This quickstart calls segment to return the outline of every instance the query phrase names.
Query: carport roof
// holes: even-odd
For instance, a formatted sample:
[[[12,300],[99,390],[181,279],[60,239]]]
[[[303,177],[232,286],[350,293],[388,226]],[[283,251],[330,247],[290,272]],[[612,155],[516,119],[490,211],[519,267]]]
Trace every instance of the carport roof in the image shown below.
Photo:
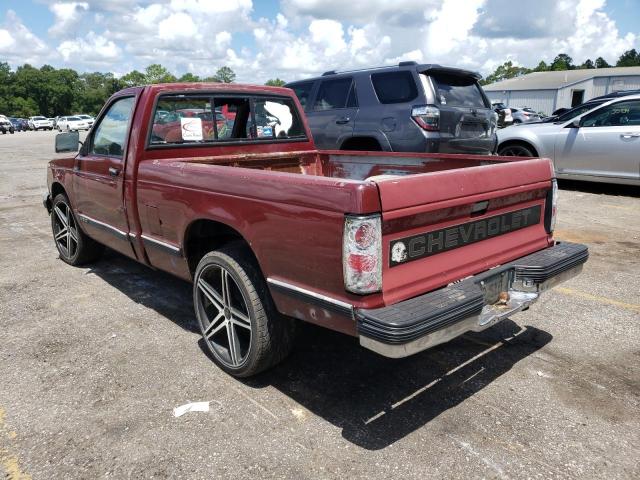
[[[609,77],[635,75],[640,76],[640,67],[612,67],[614,68],[585,69],[561,71],[535,72],[483,86],[484,91],[523,90],[547,90],[551,89],[556,90],[575,83],[597,77]]]

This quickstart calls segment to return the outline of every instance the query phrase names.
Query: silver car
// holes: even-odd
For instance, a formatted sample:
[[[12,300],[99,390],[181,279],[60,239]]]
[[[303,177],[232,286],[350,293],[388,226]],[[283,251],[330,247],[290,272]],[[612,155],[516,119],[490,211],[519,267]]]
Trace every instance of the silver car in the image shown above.
[[[551,123],[521,124],[506,128],[498,131],[498,155],[506,155],[547,157],[553,159],[557,177],[578,180],[636,185],[640,185],[640,95],[632,95],[606,102],[568,121]]]
[[[515,124],[541,120],[542,117],[536,112],[530,108],[526,107],[515,108],[513,107],[509,107],[513,118],[513,123]]]

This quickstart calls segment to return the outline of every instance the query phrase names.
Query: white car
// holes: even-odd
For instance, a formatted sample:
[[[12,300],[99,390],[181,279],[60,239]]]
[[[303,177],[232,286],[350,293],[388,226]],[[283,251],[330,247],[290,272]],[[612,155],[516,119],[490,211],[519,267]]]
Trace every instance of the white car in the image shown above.
[[[82,114],[78,115],[75,115],[79,118],[83,120],[87,121],[90,127],[93,126],[94,121],[95,121],[94,117],[88,115]]]
[[[60,132],[65,131],[70,131],[89,130],[91,125],[89,124],[87,120],[83,119],[78,116],[67,116],[59,118],[57,124],[57,128]]]
[[[29,118],[28,123],[30,129],[35,130],[53,130],[53,122],[50,120],[42,116],[34,116]]]

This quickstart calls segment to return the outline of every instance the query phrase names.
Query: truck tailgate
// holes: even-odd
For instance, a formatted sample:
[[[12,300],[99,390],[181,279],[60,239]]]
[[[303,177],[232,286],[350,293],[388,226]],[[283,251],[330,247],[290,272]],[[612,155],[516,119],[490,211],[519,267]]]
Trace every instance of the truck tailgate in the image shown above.
[[[383,296],[387,305],[421,294],[549,246],[551,239],[544,226],[546,196],[551,186],[553,167],[549,159],[521,159],[472,167],[398,177],[371,178],[378,186],[382,208],[383,258]]]

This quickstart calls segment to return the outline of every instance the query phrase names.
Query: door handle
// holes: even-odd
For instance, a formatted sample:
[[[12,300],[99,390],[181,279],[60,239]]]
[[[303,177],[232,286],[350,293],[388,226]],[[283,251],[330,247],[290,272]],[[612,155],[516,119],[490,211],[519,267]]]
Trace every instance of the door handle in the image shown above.
[[[339,125],[345,124],[349,123],[350,119],[349,117],[342,117],[338,119],[335,123]]]
[[[109,167],[108,171],[111,176],[114,177],[118,176],[120,172],[120,170],[114,167]]]
[[[640,133],[624,133],[619,135],[621,136],[619,137],[627,139],[630,138],[635,138],[640,137]]]

